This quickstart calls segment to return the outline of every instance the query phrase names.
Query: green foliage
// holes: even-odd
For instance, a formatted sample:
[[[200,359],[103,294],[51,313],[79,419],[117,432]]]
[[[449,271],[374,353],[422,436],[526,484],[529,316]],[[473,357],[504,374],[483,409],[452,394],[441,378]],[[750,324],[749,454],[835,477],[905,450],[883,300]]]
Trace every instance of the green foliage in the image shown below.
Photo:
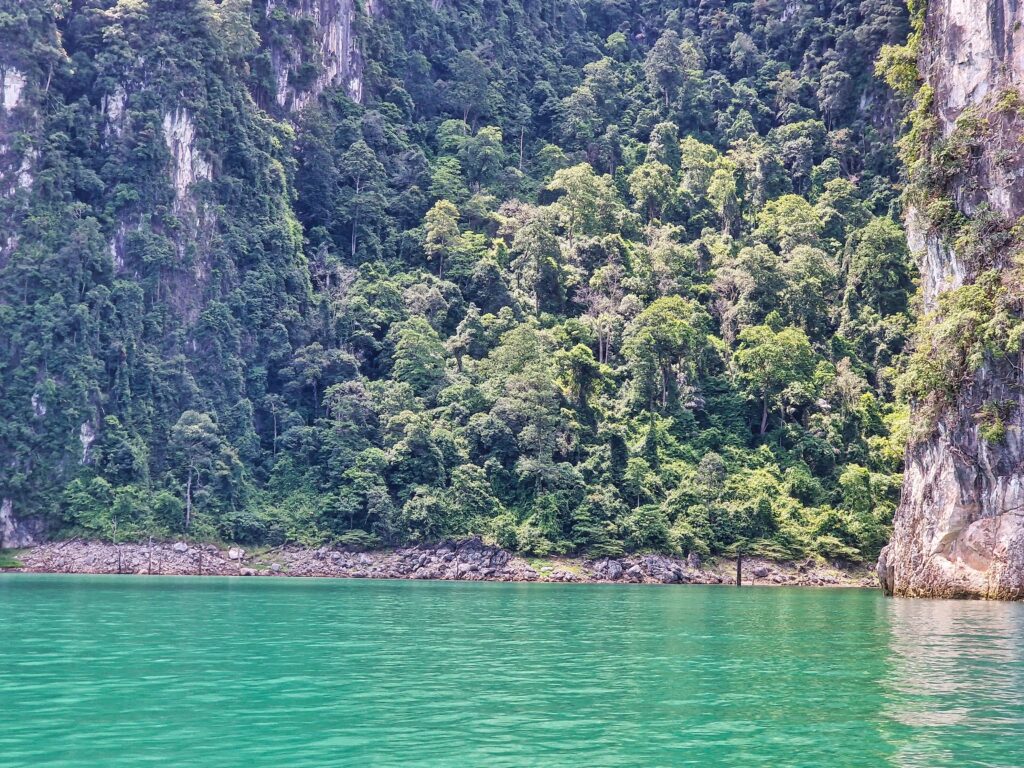
[[[16,550],[0,550],[0,570],[7,569],[14,569],[23,567],[22,563],[18,558]]]
[[[0,497],[47,515],[67,532],[112,540],[179,534],[260,544],[336,542],[356,548],[480,532],[523,552],[613,554],[638,549],[708,554],[740,547],[783,555],[871,556],[882,541],[894,501],[905,410],[892,402],[889,368],[904,350],[914,275],[895,215],[898,171],[892,136],[877,120],[888,92],[868,71],[877,57],[888,81],[906,95],[918,82],[911,66],[922,17],[896,0],[824,4],[733,3],[697,9],[664,2],[553,7],[519,2],[436,4],[397,0],[382,15],[355,11],[350,79],[330,81],[315,20],[292,1],[267,12],[235,0],[84,5],[27,0],[0,20],[0,65],[26,73],[25,105],[0,116],[0,168],[26,168],[26,181],[0,195],[0,343]],[[914,179],[935,180],[926,162],[936,147],[924,88],[903,150],[921,161]],[[1008,318],[1000,328],[965,321],[947,330],[990,353],[1017,342]],[[944,217],[972,242],[995,247],[1010,229],[980,215],[972,224]],[[981,134],[968,124],[943,150],[950,172],[969,160]],[[923,382],[949,375],[951,361],[916,374]]]
[[[1012,401],[1004,401],[1000,402],[986,402],[975,416],[979,424],[979,433],[985,441],[994,444],[1001,444],[1006,441],[1007,431],[1005,423],[1016,409],[1016,403]]]
[[[900,383],[907,396],[917,401],[931,401],[937,398],[952,403],[963,386],[987,360],[1014,357],[1020,352],[1024,329],[1024,324],[1010,306],[1008,293],[1000,273],[994,270],[981,274],[976,282],[940,294],[937,307],[934,311],[923,314],[918,323],[914,349]]]

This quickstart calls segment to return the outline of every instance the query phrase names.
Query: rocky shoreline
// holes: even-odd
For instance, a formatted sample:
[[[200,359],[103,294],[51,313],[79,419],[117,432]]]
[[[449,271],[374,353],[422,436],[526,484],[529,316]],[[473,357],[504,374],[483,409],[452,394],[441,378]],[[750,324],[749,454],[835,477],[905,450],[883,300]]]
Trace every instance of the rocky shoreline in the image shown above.
[[[735,584],[736,562],[732,559],[718,559],[703,563],[694,556],[685,559],[655,554],[594,559],[576,558],[524,558],[475,538],[393,549],[364,551],[327,547],[314,549],[297,547],[247,550],[239,546],[223,547],[181,541],[115,544],[78,540],[49,542],[13,553],[18,565],[6,571],[37,573],[310,577],[527,582],[670,584]],[[743,558],[743,585],[878,587],[878,581],[870,567],[822,563],[812,560],[800,563]]]

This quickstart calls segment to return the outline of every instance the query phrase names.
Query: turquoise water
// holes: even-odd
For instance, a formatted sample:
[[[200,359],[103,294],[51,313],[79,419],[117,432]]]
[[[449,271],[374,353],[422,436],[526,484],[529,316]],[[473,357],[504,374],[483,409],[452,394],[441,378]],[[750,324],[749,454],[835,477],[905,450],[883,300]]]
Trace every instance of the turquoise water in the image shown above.
[[[1024,605],[884,599],[876,591],[574,585],[0,575],[0,766],[166,766],[263,767],[392,766],[1024,766]]]

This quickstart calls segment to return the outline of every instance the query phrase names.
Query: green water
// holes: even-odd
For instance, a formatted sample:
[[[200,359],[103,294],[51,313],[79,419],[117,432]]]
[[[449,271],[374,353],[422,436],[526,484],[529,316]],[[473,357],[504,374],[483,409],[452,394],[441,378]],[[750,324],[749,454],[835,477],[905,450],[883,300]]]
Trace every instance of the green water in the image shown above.
[[[348,766],[1024,766],[1024,605],[888,600],[871,591],[243,579],[0,575],[0,766],[122,766],[307,767]]]

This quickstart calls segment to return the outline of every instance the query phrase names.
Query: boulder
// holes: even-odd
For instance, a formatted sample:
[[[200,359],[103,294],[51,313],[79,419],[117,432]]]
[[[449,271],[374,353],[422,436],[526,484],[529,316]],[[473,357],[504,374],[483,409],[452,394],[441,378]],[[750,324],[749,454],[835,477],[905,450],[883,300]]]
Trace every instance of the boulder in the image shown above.
[[[677,568],[670,568],[663,571],[659,576],[662,583],[671,584],[679,583],[684,579],[682,574]]]
[[[764,565],[758,565],[753,568],[751,572],[755,578],[766,578],[772,573],[771,569]]]
[[[235,547],[231,547],[228,552],[228,557],[230,560],[237,561],[244,559],[245,554],[245,550],[241,548]]]
[[[172,546],[172,550],[177,553],[186,553],[189,548],[188,544],[184,542],[175,542]]]
[[[621,563],[617,560],[611,559],[604,560],[598,571],[606,578],[613,581],[620,579],[624,573],[624,569]]]

